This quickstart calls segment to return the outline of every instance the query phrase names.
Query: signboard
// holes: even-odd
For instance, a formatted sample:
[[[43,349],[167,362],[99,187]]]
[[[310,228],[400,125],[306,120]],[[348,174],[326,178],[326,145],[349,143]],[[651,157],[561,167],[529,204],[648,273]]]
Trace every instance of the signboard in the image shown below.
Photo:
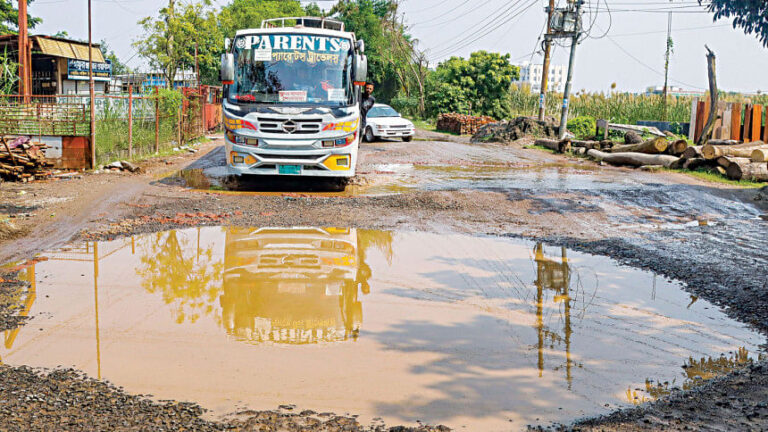
[[[84,60],[68,59],[68,80],[89,80],[89,62]],[[112,65],[108,62],[100,63],[102,62],[93,62],[93,73],[94,81],[110,81],[112,74]]]
[[[238,49],[252,50],[253,61],[281,61],[290,63],[303,62],[312,64],[323,63],[339,65],[351,48],[351,43],[349,39],[344,38],[309,35],[252,35],[238,38],[236,45]]]

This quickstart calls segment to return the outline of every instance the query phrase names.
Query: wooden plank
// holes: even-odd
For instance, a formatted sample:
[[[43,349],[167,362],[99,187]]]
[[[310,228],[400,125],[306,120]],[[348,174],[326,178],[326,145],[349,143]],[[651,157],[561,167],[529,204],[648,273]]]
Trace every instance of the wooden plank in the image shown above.
[[[738,103],[734,103],[732,107],[731,124],[731,134],[730,138],[736,140],[741,141],[741,122],[742,104]]]
[[[691,115],[689,124],[688,139],[695,142],[695,127],[697,119],[697,113],[699,98],[695,97],[692,101],[691,111]]]
[[[733,103],[727,103],[725,109],[723,113],[722,122],[722,139],[730,139],[731,135],[731,120],[733,109]]]
[[[768,142],[768,106],[765,111],[765,115],[764,116],[765,118],[763,132],[762,138],[764,142]]]
[[[750,137],[752,141],[759,141],[761,136],[762,124],[762,105],[757,104],[753,106],[752,116],[751,131]]]
[[[722,135],[723,117],[726,106],[725,102],[718,102],[715,113],[715,120],[713,126],[713,137],[716,139],[722,139],[723,137]]]
[[[707,114],[706,109],[706,102],[702,101],[698,101],[697,116],[695,126],[695,142],[698,142],[701,136],[706,119]]]
[[[742,132],[742,139],[745,143],[751,141],[749,137],[750,137],[752,116],[752,104],[746,104],[744,110],[744,120]]]

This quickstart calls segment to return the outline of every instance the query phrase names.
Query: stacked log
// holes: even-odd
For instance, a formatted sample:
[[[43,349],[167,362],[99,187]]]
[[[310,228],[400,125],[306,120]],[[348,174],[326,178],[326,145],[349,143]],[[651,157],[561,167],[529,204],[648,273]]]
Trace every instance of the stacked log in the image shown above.
[[[615,165],[625,165],[638,167],[645,166],[663,166],[668,168],[678,161],[680,158],[671,155],[655,154],[650,154],[635,152],[614,152],[608,153],[593,149],[587,151],[587,155],[596,159],[602,161]]]
[[[713,160],[723,156],[743,157],[750,158],[754,150],[759,149],[768,149],[768,144],[761,141],[757,141],[753,142],[733,145],[719,145],[708,142],[702,149],[702,154],[705,159]]]
[[[657,137],[637,144],[615,145],[610,149],[611,153],[633,153],[656,154],[661,154],[665,152],[669,146],[669,142],[663,137]]]
[[[560,153],[564,153],[570,151],[572,145],[571,140],[567,139],[561,140],[539,139],[534,142],[535,145],[544,147],[549,149]]]
[[[45,156],[43,151],[47,146],[39,144],[35,145],[29,143],[29,137],[19,137],[9,143],[4,137],[0,137],[0,176],[7,180],[25,182],[46,177],[52,175],[49,169],[52,165],[45,160]]]
[[[485,116],[478,117],[453,113],[446,114],[439,114],[436,129],[440,131],[448,132],[462,135],[467,134],[475,134],[480,127],[487,124],[496,122],[493,118]]]

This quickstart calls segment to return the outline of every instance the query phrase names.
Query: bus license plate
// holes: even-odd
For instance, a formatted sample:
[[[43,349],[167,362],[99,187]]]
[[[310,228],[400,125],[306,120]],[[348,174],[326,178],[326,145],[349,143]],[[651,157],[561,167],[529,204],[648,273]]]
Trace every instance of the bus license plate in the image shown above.
[[[301,165],[279,165],[278,168],[278,173],[282,175],[300,175],[302,170],[302,169]]]

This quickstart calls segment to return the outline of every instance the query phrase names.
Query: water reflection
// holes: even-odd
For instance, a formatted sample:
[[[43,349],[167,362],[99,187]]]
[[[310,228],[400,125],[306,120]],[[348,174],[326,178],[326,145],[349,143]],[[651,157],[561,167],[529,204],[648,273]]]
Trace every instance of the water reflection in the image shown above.
[[[566,354],[565,359],[566,379],[570,391],[572,383],[571,334],[572,336],[571,319],[571,299],[570,295],[571,277],[571,268],[568,262],[566,248],[561,248],[561,255],[559,260],[546,258],[543,243],[537,243],[534,248],[534,260],[536,264],[536,279],[533,284],[537,287],[536,304],[536,326],[538,338],[538,363],[539,377],[543,376],[544,366],[544,354],[545,348],[554,349],[555,345],[564,346]],[[554,302],[563,304],[563,329],[553,330],[544,325],[544,290],[554,291]]]
[[[684,390],[689,390],[704,383],[708,380],[725,375],[752,364],[755,360],[745,347],[740,347],[736,352],[716,357],[707,356],[697,360],[690,356],[683,366],[684,380],[680,387]],[[673,389],[678,388],[676,380],[661,382],[646,379],[644,388],[626,390],[627,401],[634,404],[639,404],[655,400],[670,395]],[[764,354],[759,353],[757,357],[758,362],[764,360]]]
[[[302,344],[357,339],[363,319],[362,304],[358,297],[361,291],[364,295],[370,292],[368,281],[370,269],[364,261],[364,253],[358,246],[358,232],[353,229],[326,228],[250,229],[233,228],[226,231],[225,269],[223,275],[223,293],[220,298],[224,326],[228,334],[245,341]]]
[[[35,267],[36,261],[32,260],[15,267],[12,271],[19,271],[18,280],[29,285],[26,289],[21,289],[14,290],[3,296],[0,300],[2,307],[11,310],[18,310],[18,316],[23,317],[28,317],[32,307],[37,297],[36,282],[37,281]],[[3,344],[6,350],[11,350],[18,335],[22,327],[20,326],[13,329],[3,331]],[[0,356],[0,364],[3,364],[2,356]]]

